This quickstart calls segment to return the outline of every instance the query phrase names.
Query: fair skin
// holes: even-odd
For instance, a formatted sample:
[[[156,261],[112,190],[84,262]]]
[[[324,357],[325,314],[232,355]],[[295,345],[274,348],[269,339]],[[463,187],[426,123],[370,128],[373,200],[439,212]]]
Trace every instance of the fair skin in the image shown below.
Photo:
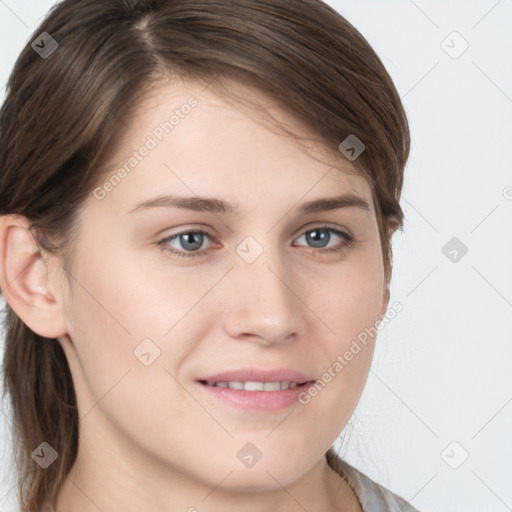
[[[129,127],[111,159],[111,173],[118,169],[172,111],[193,96],[199,104],[119,183],[100,200],[91,193],[82,209],[72,277],[64,274],[60,258],[39,253],[22,216],[6,216],[1,219],[2,290],[8,303],[30,328],[43,336],[59,339],[69,362],[77,395],[80,424],[80,445],[77,460],[54,504],[56,512],[175,511],[224,512],[362,511],[356,496],[344,480],[325,464],[324,454],[347,423],[357,405],[368,375],[376,340],[372,340],[308,405],[297,403],[276,412],[248,411],[210,396],[196,380],[205,375],[247,366],[263,369],[289,368],[319,379],[365,327],[374,325],[389,305],[376,217],[368,183],[341,155],[337,160],[319,145],[310,144],[307,152],[296,140],[268,128],[248,112],[229,106],[210,90],[198,85],[169,82],[156,86],[126,123]],[[164,194],[218,198],[239,207],[238,213],[228,214],[163,207],[134,209],[140,202]],[[157,245],[163,238],[200,229],[207,231],[195,258],[174,256]],[[316,199],[335,197],[350,193],[366,200],[370,209],[354,206],[299,214],[300,205]],[[324,252],[345,242],[327,228],[324,245],[314,245],[308,232],[327,226],[351,234],[357,242],[339,252]],[[264,96],[251,91],[252,99],[257,98],[296,133],[307,135],[304,127]],[[160,356],[146,367],[132,351],[147,337],[160,349]],[[235,250],[250,235],[264,251],[249,264]],[[252,468],[242,464],[236,453],[249,441],[263,454]],[[165,245],[187,255],[187,246],[177,237]]]

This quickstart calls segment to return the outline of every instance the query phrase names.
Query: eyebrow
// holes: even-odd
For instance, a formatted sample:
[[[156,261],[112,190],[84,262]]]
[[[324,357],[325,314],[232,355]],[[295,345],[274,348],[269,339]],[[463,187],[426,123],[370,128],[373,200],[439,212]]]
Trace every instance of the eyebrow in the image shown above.
[[[139,204],[128,213],[132,213],[137,211],[160,207],[171,208],[178,208],[202,212],[209,212],[217,214],[232,215],[239,213],[237,207],[223,200],[209,197],[187,197],[170,195],[156,197],[145,201]],[[358,195],[351,193],[346,193],[340,196],[329,198],[322,198],[302,203],[298,210],[299,214],[306,214],[333,210],[342,208],[355,207],[370,211],[370,207],[366,199]]]

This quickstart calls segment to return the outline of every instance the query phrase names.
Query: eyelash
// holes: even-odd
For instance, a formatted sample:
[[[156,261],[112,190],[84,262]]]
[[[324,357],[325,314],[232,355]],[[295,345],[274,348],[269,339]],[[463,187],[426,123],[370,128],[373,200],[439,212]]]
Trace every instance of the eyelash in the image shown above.
[[[325,230],[339,236],[343,240],[337,246],[325,249],[319,249],[311,248],[315,254],[318,253],[340,253],[348,249],[356,242],[355,238],[351,235],[342,231],[326,226],[319,226],[307,230],[302,235],[318,230]],[[203,234],[213,239],[212,235],[206,231],[198,230],[192,230],[188,231],[184,231],[163,239],[156,243],[163,250],[179,257],[187,257],[192,258],[203,255],[206,250],[192,252],[190,251],[180,251],[170,248],[167,244],[180,236],[184,234]]]

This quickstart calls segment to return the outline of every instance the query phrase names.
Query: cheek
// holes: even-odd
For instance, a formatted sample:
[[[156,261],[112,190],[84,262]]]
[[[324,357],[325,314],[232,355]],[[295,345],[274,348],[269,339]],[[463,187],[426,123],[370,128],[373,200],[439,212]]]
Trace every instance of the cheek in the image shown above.
[[[375,248],[366,252],[361,252],[348,263],[339,265],[328,280],[323,278],[321,287],[317,287],[311,298],[311,310],[318,311],[319,323],[322,334],[323,359],[319,367],[322,375],[318,384],[303,396],[302,403],[311,405],[320,414],[323,410],[326,423],[323,428],[334,432],[348,421],[359,399],[367,379],[375,347],[375,338],[384,302],[383,290],[384,284],[383,268],[379,252]]]
[[[119,431],[124,432],[158,456],[158,444],[165,441],[172,447],[172,440],[183,438],[183,423],[175,419],[190,416],[191,400],[174,378],[175,369],[191,349],[186,343],[191,327],[186,315],[198,298],[198,291],[180,284],[166,286],[161,277],[151,281],[148,272],[133,272],[136,263],[109,250],[108,259],[88,258],[77,270],[69,318],[69,334],[74,346],[67,354],[73,374],[81,416],[92,423],[106,417]],[[182,286],[180,293],[176,293],[177,286]]]
[[[96,397],[100,397],[117,382],[120,377],[130,370],[143,366],[133,352],[146,339],[151,339],[158,346],[165,328],[166,320],[155,305],[160,304],[159,297],[151,297],[151,290],[144,281],[142,274],[134,272],[130,261],[114,252],[112,243],[107,252],[106,257],[102,258],[101,251],[95,251],[87,258],[82,259],[75,275],[71,305],[69,309],[69,334],[74,345],[73,357],[78,363],[88,386]]]
[[[315,311],[324,325],[322,329],[325,335],[331,353],[337,353],[341,350],[348,348],[350,342],[367,329],[378,324],[384,303],[384,273],[380,250],[380,246],[376,245],[354,253],[350,258],[337,265],[333,265],[331,271],[320,276],[319,286],[314,287],[309,296]],[[305,290],[309,283],[304,283]]]
[[[191,279],[190,272],[180,272],[163,265],[145,265],[127,252],[115,252],[116,243],[110,243],[105,258],[98,250],[82,261],[77,270],[69,316],[69,333],[74,345],[74,351],[71,355],[83,383],[84,395],[87,387],[92,396],[90,400],[97,401],[122,378],[130,390],[124,398],[119,397],[121,404],[130,401],[144,409],[145,405],[151,408],[151,398],[159,394],[168,396],[171,383],[179,391],[171,376],[180,365],[194,349],[194,340],[206,337],[206,332],[211,326],[209,322],[202,321],[198,314],[209,301],[198,304],[199,299],[219,280],[219,276],[211,273],[202,278]],[[140,383],[131,386],[127,382]],[[173,407],[179,407],[179,399]]]

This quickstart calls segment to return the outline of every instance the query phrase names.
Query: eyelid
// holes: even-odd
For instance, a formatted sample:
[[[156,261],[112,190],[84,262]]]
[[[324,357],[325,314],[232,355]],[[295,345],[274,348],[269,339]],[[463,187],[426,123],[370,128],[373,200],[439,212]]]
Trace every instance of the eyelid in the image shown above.
[[[313,223],[308,223],[302,226],[295,231],[294,234],[295,237],[304,233],[312,230],[325,228],[326,229],[330,229],[344,233],[349,238],[355,239],[354,235],[348,228],[339,226],[338,224],[326,222],[315,222]]]
[[[310,231],[317,229],[331,229],[340,232],[346,236],[346,237],[355,241],[355,237],[351,231],[345,227],[342,227],[337,224],[326,222],[319,222],[315,223],[307,223],[296,229],[292,235],[294,239]],[[169,239],[183,234],[196,233],[207,234],[212,240],[216,240],[216,235],[211,232],[208,228],[200,226],[202,227],[193,227],[182,229],[179,231],[166,236],[162,239]]]

